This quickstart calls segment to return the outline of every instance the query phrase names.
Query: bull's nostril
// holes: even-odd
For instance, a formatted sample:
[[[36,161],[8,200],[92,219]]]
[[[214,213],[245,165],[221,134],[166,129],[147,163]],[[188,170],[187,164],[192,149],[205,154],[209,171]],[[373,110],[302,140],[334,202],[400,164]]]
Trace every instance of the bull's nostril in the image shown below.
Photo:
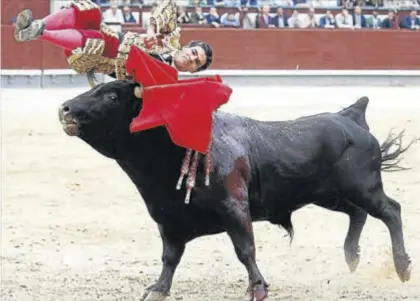
[[[70,107],[66,105],[61,105],[63,106],[60,106],[58,111],[59,117],[59,118],[62,122],[63,120],[67,122],[70,117]]]

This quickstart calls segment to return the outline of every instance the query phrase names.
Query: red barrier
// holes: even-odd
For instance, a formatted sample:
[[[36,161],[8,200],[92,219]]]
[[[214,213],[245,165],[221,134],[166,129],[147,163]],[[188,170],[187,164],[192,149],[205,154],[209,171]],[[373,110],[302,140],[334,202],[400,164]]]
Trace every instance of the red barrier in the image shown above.
[[[25,44],[16,42],[14,36],[14,27],[7,25],[9,26],[2,26],[1,31],[2,36],[1,49],[1,69],[42,69],[42,58],[43,54],[42,49],[42,42],[38,41],[33,41],[30,43],[25,43]]]
[[[50,13],[50,0],[1,0],[1,21],[2,25],[5,24],[11,24],[12,18],[17,16],[19,12],[25,9],[31,9],[33,14],[34,18],[40,18],[44,17]]]
[[[185,42],[191,39],[201,39],[207,41],[213,46],[215,54],[214,68],[219,69],[297,69],[364,69],[420,69],[420,46],[420,36],[419,32],[388,30],[334,30],[318,29],[298,30],[288,29],[284,30],[272,29],[259,30],[211,29],[203,29],[199,30],[183,30],[183,41]]]
[[[416,32],[399,30],[337,30],[317,29],[311,30],[275,29],[251,30],[202,28],[198,29],[184,28],[182,32],[182,43],[195,39],[201,39],[211,44],[214,50],[214,62],[211,69],[313,69],[355,69],[359,70],[384,69],[400,69],[409,70],[420,69],[420,34]],[[2,26],[2,69],[59,69],[68,68],[65,58],[61,49],[46,42],[34,42],[18,43],[13,39],[13,26]]]

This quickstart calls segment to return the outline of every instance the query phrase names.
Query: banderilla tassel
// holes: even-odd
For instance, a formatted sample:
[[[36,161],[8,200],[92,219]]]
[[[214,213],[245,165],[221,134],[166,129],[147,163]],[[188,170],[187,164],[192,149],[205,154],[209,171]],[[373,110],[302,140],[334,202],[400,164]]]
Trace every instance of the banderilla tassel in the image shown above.
[[[189,171],[186,185],[187,187],[187,194],[185,199],[185,203],[189,205],[191,193],[192,188],[196,185],[195,184],[196,175],[198,163],[198,153],[197,150],[194,154],[192,163]]]
[[[176,187],[177,190],[180,190],[181,188],[182,183],[185,176],[188,172],[188,171],[190,164],[190,159],[192,151],[191,149],[188,149],[185,154],[182,164],[180,172],[180,176]]]
[[[211,146],[212,146],[211,142],[210,142],[207,153],[206,152],[205,161],[205,185],[208,186],[210,185],[210,174],[212,161],[211,160]]]

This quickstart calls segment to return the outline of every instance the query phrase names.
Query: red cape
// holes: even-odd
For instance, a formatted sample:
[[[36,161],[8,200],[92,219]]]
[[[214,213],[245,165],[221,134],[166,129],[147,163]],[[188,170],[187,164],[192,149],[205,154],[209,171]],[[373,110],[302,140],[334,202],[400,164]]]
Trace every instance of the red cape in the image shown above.
[[[182,147],[195,150],[205,154],[211,141],[212,125],[212,113],[222,105],[228,102],[233,89],[223,84],[220,76],[205,77],[183,80],[178,80],[178,71],[172,67],[155,59],[135,46],[132,46],[126,62],[127,71],[143,88],[143,105],[139,114],[130,125],[130,132],[137,132],[165,125],[174,143]]]

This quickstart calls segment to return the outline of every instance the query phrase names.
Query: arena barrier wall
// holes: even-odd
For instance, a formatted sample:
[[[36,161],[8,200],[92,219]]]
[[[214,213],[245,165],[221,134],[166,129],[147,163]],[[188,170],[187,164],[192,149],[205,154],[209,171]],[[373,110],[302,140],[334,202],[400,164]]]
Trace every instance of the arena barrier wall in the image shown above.
[[[349,30],[307,29],[303,30],[283,29],[266,29],[250,30],[203,28],[183,28],[182,43],[196,39],[205,40],[214,47],[214,62],[209,72],[217,72],[224,76],[225,80],[244,84],[249,80],[257,84],[294,84],[305,83],[309,80],[317,84],[329,85],[334,84],[338,85],[356,83],[393,85],[420,84],[420,77],[416,71],[420,70],[420,36],[418,32],[399,30]],[[2,85],[9,86],[26,84],[44,87],[65,84],[86,85],[86,76],[78,76],[69,71],[62,49],[47,42],[35,41],[20,43],[16,42],[13,35],[14,28],[10,25],[2,25],[1,51]],[[144,29],[130,27],[130,30],[144,31]]]
[[[349,30],[307,29],[303,30],[283,29],[267,29],[249,30],[204,28],[200,29],[184,28],[182,35],[183,43],[196,39],[201,39],[211,44],[214,49],[214,63],[211,69],[248,70],[293,70],[297,69],[310,70],[420,70],[420,36],[418,32],[401,30]],[[64,69],[68,68],[62,49],[47,42],[34,41],[23,43],[16,42],[13,35],[14,26],[2,25],[2,54],[1,59],[2,69]]]

